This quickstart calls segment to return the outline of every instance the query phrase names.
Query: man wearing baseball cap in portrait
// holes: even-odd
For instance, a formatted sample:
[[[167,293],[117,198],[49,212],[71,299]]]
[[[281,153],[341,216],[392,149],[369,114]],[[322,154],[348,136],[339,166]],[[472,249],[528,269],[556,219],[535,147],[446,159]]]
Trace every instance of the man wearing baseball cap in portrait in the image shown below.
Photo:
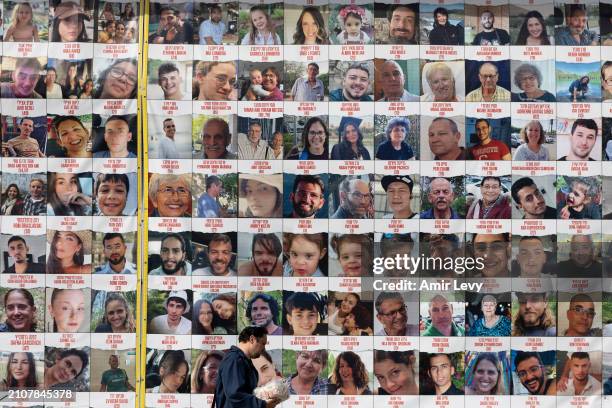
[[[162,305],[168,314],[161,315],[154,318],[150,321],[148,332],[152,334],[164,334],[187,335],[191,334],[192,322],[182,315],[189,313],[190,307],[186,291],[183,290],[171,291]]]
[[[387,206],[392,212],[392,214],[386,214],[383,218],[387,219],[391,218],[396,219],[402,219],[419,218],[418,213],[413,212],[410,207],[411,197],[412,199],[413,182],[409,175],[387,175],[382,178],[381,184],[387,195]]]

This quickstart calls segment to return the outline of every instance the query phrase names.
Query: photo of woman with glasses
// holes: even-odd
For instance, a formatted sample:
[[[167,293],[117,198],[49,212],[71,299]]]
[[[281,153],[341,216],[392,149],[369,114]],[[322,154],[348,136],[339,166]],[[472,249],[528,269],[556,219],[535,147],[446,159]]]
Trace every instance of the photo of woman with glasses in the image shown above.
[[[137,91],[138,73],[137,61],[134,59],[116,59],[97,76],[94,94],[94,99],[135,99]]]

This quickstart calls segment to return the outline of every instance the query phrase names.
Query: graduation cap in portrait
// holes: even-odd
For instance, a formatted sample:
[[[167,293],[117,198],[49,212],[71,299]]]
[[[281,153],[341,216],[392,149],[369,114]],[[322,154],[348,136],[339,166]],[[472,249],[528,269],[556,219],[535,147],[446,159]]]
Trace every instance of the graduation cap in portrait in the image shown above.
[[[361,118],[353,117],[345,117],[347,116],[343,117],[342,116],[338,129],[339,140],[342,141],[342,136],[345,130],[346,126],[351,125],[358,129],[363,120]]]

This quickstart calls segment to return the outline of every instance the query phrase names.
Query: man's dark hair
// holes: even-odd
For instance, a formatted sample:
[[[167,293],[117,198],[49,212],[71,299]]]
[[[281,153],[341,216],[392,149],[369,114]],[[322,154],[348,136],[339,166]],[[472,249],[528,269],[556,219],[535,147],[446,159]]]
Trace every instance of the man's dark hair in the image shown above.
[[[181,248],[182,252],[185,252],[186,245],[185,240],[182,235],[181,235],[177,233],[169,233],[164,236],[163,237],[160,243],[160,247],[163,246],[163,242],[168,239],[173,238],[178,239],[181,244]]]
[[[312,62],[308,64],[307,67],[313,66],[314,67],[318,70],[316,71],[320,71],[319,65],[316,63]]]
[[[169,121],[173,121],[173,118],[167,118],[165,119],[164,119],[163,124],[165,127],[165,123]]]
[[[251,336],[253,336],[258,339],[259,339],[267,335],[267,331],[264,327],[254,326],[246,326],[240,333],[238,339],[239,343],[244,343],[248,342]]]
[[[343,77],[347,77],[346,76],[350,70],[360,70],[367,73],[369,79],[371,74],[366,64],[365,63],[357,62],[353,62],[355,63],[351,63],[345,72],[343,76]]]
[[[106,124],[107,124],[112,121],[123,121],[129,128],[130,124],[128,120],[125,116],[117,115],[113,115],[107,119]]]
[[[118,238],[123,242],[121,243],[125,243],[125,240],[122,234],[120,233],[106,233],[103,238],[103,240],[102,241],[104,246],[105,242],[113,239]]]
[[[453,368],[456,368],[456,364],[454,360],[451,356],[450,354],[446,353],[430,353],[427,358],[428,372],[431,367],[431,360],[436,357],[440,356],[444,356],[449,360],[450,364]]]
[[[222,12],[222,7],[218,4],[212,4],[210,7],[210,12],[217,11]]]
[[[573,359],[585,359],[590,360],[590,356],[589,356],[588,352],[575,352],[573,353],[572,353],[570,358]]]
[[[494,234],[492,235],[502,235],[503,241],[504,242],[510,242],[510,233],[506,232],[502,233]],[[474,241],[478,235],[485,235],[481,233],[475,233],[472,238],[472,242],[474,242]]]
[[[271,311],[274,324],[278,324],[277,320],[278,318],[279,306],[277,301],[271,296],[265,293],[257,293],[248,301],[245,314],[248,319],[251,320],[251,316],[252,308],[253,303],[259,299],[265,302],[269,305]]]
[[[518,194],[520,190],[526,187],[535,186],[537,187],[536,182],[535,184],[534,180],[529,177],[523,177],[515,182],[512,186],[511,189],[511,193],[512,197],[516,204],[520,204],[520,200]]]
[[[177,66],[173,63],[169,62],[161,64],[158,68],[158,80],[163,75],[172,72],[179,72],[179,70]]]
[[[220,234],[217,234],[213,235],[209,242],[208,247],[209,251],[210,250],[210,246],[214,243],[220,242],[221,243],[229,243],[231,247],[231,244],[232,246],[231,239],[228,235],[219,233]]]
[[[267,251],[273,253],[278,257],[282,252],[282,245],[279,238],[273,233],[259,233],[254,235],[252,242],[251,253],[253,253],[256,244],[260,244]]]
[[[387,10],[387,18],[389,22],[391,21],[394,11],[399,8],[405,8],[410,10],[414,12],[415,14],[415,19],[418,19],[418,13],[419,15],[418,7],[418,3],[412,3],[408,4],[402,4],[394,5],[390,6]]]
[[[19,241],[23,242],[23,244],[27,246],[27,244],[24,238],[20,236],[13,236],[8,240],[7,245],[9,245],[13,242]]]
[[[540,355],[538,352],[532,352],[518,351],[516,355],[514,360],[514,364],[515,368],[522,362],[531,358],[535,358],[537,359],[540,366],[543,365]]]
[[[569,7],[568,17],[573,17],[578,13],[582,14],[586,14],[586,9],[584,4],[570,4]]]
[[[164,6],[160,8],[159,15],[161,16],[162,13],[168,11],[172,12],[173,14],[173,15],[177,16],[179,13],[177,9],[173,7],[169,6]]]
[[[299,183],[314,184],[319,185],[322,195],[325,191],[325,187],[322,178],[318,175],[306,175],[300,174],[295,177],[293,185],[292,192],[295,194],[297,190]]]
[[[222,184],[222,183],[221,179],[217,176],[212,175],[206,177],[205,188],[207,192],[213,184],[219,185],[217,184]]]
[[[95,194],[97,195],[99,189],[103,183],[107,182],[111,182],[116,184],[123,183],[126,188],[126,194],[128,193],[130,188],[129,179],[126,174],[116,173],[108,173],[106,174],[100,173],[96,179],[95,188]]]
[[[594,119],[587,119],[579,118],[581,119],[576,119],[573,124],[571,130],[571,132],[572,136],[578,126],[584,127],[595,131],[596,135],[598,131],[598,126]]]
[[[447,9],[443,7],[437,7],[433,12],[434,20],[438,14],[444,15],[448,17],[449,14]]]
[[[543,244],[543,243],[542,239],[538,236],[534,236],[536,235],[532,236],[522,236],[520,240],[519,239],[519,243],[524,241],[531,240],[537,240],[541,243]]]
[[[491,126],[488,120],[483,118],[482,118],[475,120],[475,126],[474,124],[475,128],[480,122],[485,122],[490,129]]]

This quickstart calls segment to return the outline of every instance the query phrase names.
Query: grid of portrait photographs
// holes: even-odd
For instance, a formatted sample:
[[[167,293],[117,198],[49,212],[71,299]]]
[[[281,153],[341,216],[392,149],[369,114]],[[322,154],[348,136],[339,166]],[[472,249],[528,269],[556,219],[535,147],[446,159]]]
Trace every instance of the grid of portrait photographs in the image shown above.
[[[138,63],[139,2],[132,0],[50,0],[8,0],[0,3],[1,72],[0,76],[1,106],[0,124],[2,137],[0,220],[0,406],[71,406],[134,406],[136,401],[137,353],[136,325],[138,277],[137,269],[138,199],[137,87]],[[54,393],[14,393],[33,390],[58,391]]]
[[[237,382],[218,373],[221,360],[238,342],[237,334],[250,325],[267,329],[267,352],[253,360],[261,386],[274,379],[286,378],[290,395],[284,407],[467,407],[609,407],[612,390],[612,119],[612,1],[535,0],[305,1],[198,2],[155,0],[147,5],[144,122],[146,236],[143,356],[146,407],[211,405],[216,384]]]

